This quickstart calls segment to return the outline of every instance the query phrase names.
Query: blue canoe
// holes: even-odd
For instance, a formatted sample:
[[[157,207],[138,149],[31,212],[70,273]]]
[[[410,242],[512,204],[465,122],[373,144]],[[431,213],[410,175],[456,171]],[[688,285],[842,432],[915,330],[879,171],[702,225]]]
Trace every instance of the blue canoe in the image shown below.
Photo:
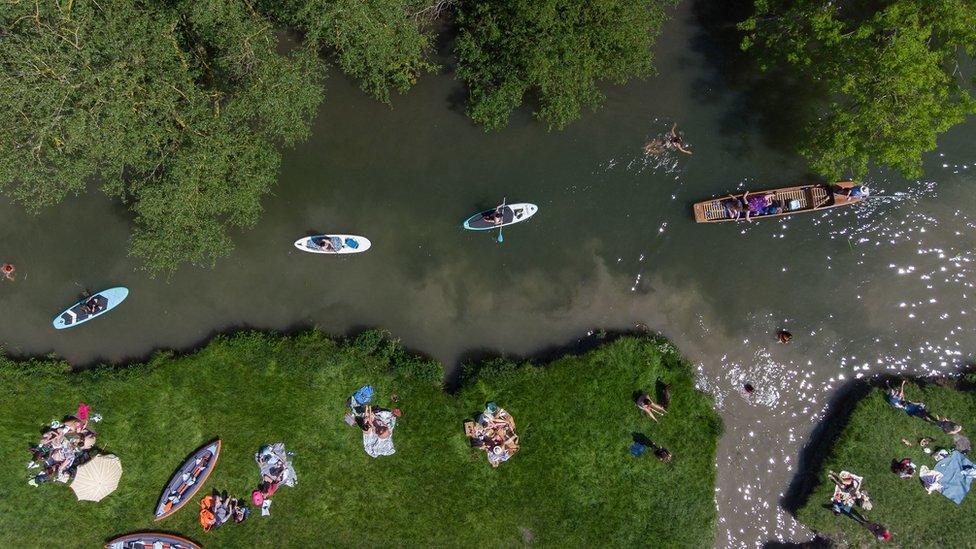
[[[125,300],[129,293],[128,289],[124,287],[115,287],[97,293],[78,302],[54,318],[53,323],[54,328],[59,330],[73,327],[93,319],[104,314],[117,306]]]

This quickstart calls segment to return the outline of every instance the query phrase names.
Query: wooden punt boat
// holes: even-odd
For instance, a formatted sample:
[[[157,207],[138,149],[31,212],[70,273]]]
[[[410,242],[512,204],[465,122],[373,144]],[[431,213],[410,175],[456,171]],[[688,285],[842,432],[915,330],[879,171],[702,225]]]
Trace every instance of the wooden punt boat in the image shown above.
[[[159,521],[175,513],[187,503],[200,490],[215,467],[219,456],[221,441],[217,439],[196,450],[185,460],[172,476],[163,491],[156,508],[154,520]]]
[[[774,200],[782,206],[782,211],[778,213],[755,215],[751,215],[750,219],[755,220],[792,215],[798,213],[813,212],[856,203],[863,199],[859,196],[850,197],[831,189],[849,189],[859,184],[852,181],[842,181],[832,185],[812,184],[761,191],[749,191],[750,195],[774,194]],[[725,206],[730,196],[726,196],[696,203],[693,207],[696,223],[712,223],[744,220],[743,215],[737,219],[731,216]],[[730,195],[736,199],[741,199],[745,193]]]

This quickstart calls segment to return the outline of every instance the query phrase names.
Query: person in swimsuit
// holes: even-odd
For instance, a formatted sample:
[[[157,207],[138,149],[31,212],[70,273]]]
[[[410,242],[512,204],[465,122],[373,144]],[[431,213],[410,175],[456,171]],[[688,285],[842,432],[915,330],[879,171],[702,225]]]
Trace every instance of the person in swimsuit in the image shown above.
[[[674,123],[667,141],[667,146],[688,155],[692,155],[693,153],[685,147],[682,137],[676,132],[677,123]]]

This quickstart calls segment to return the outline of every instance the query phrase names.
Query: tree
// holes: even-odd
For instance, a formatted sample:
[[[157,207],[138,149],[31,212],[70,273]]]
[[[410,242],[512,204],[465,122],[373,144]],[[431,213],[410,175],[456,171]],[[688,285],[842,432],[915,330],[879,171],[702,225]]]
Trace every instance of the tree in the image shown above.
[[[456,48],[458,59],[457,75],[469,86],[469,114],[473,120],[491,130],[506,126],[512,112],[521,105],[526,94],[533,94],[538,100],[536,117],[547,122],[550,128],[562,128],[580,117],[584,108],[595,109],[605,98],[597,84],[603,80],[621,84],[634,77],[643,78],[654,73],[651,49],[666,19],[665,8],[674,4],[676,0],[471,0],[460,4],[458,11],[459,35]]]
[[[171,271],[184,262],[207,264],[232,250],[228,228],[253,225],[261,211],[260,201],[276,181],[280,158],[276,145],[289,145],[307,136],[312,116],[321,100],[322,67],[314,52],[303,49],[279,55],[272,26],[245,2],[230,0],[175,0],[168,2],[144,2],[125,0],[76,1],[7,3],[0,13],[0,128],[5,140],[0,152],[0,188],[34,211],[83,191],[90,182],[98,182],[104,193],[129,205],[136,219],[129,252],[141,258],[149,272]]]
[[[742,48],[756,50],[764,68],[787,65],[794,68],[823,89],[824,103],[816,118],[803,130],[801,153],[810,161],[814,169],[826,177],[863,176],[870,162],[890,166],[910,177],[921,176],[921,154],[935,149],[937,136],[976,111],[976,102],[959,77],[958,63],[962,52],[972,56],[976,50],[976,5],[970,0],[886,0],[882,1],[756,0],[756,14],[739,25],[746,32]]]
[[[306,39],[332,54],[340,69],[349,76],[358,80],[362,89],[380,101],[389,103],[391,90],[403,93],[409,90],[422,74],[437,71],[437,66],[429,59],[434,39],[431,27],[434,19],[450,4],[450,0],[263,0],[262,9],[306,34]]]

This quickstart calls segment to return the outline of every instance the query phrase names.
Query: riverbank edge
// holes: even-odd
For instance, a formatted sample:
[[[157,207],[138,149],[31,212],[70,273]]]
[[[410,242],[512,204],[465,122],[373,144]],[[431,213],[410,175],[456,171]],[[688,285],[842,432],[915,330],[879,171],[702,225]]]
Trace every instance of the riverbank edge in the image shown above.
[[[872,543],[872,537],[862,528],[850,527],[830,530],[819,528],[807,518],[819,508],[826,514],[833,514],[824,507],[826,499],[814,497],[826,483],[827,470],[839,471],[845,467],[859,474],[869,468],[867,463],[844,464],[836,462],[838,453],[849,446],[861,446],[868,443],[855,443],[844,436],[851,430],[860,429],[862,424],[870,424],[872,429],[879,429],[888,421],[903,420],[904,413],[885,405],[888,418],[878,418],[866,408],[869,399],[882,399],[889,385],[896,386],[906,381],[906,392],[909,400],[923,400],[933,413],[939,413],[944,400],[938,397],[939,393],[954,394],[971,401],[972,410],[976,411],[976,367],[971,366],[955,374],[931,377],[882,374],[868,378],[853,380],[840,388],[831,399],[827,413],[814,429],[800,453],[797,470],[781,500],[782,507],[815,534],[811,546],[863,545]],[[910,481],[903,481],[899,484],[917,488],[911,502],[901,502],[908,508],[925,508],[938,494],[928,495],[919,487],[917,475]],[[900,446],[900,452],[878,457],[885,467],[896,454],[899,459],[915,452],[917,445],[913,447]],[[913,427],[929,430],[924,435],[940,439],[941,431],[918,420],[909,420],[917,423]],[[965,425],[964,434],[973,436],[973,416],[953,418]],[[895,538],[899,537],[898,524],[888,524],[874,516],[876,520],[891,529]],[[976,508],[969,502],[970,515],[976,522]],[[933,544],[941,543],[944,537],[931,538]],[[877,493],[868,485],[866,489],[877,499]],[[887,470],[886,481],[895,476]],[[871,521],[872,512],[863,512]],[[919,391],[925,391],[925,397],[919,397]],[[878,463],[872,463],[873,469],[878,470]],[[832,517],[838,520],[849,520],[844,517]],[[946,530],[953,526],[946,523]]]
[[[584,363],[592,357],[635,343],[654,346],[662,359],[673,363],[692,387],[694,382],[694,372],[689,362],[679,355],[677,348],[668,340],[657,334],[632,334],[598,332],[597,336],[562,347],[564,354],[540,365],[532,359],[522,360],[497,356],[466,364],[461,368],[455,387],[444,383],[444,366],[439,362],[412,351],[405,351],[390,334],[374,329],[349,337],[334,337],[317,330],[304,330],[285,335],[275,332],[249,330],[219,335],[189,351],[180,353],[166,350],[155,351],[148,360],[139,363],[103,364],[77,371],[67,361],[49,358],[14,359],[0,356],[0,376],[8,381],[17,378],[67,381],[85,379],[94,384],[101,379],[123,378],[126,383],[138,383],[141,377],[148,375],[172,362],[189,361],[217,347],[256,338],[274,345],[300,344],[304,340],[328,340],[337,353],[351,350],[364,358],[376,359],[390,367],[389,374],[400,380],[409,380],[436,389],[451,400],[460,400],[466,392],[485,392],[485,385],[503,386],[528,370],[542,376],[555,364],[575,360]],[[714,429],[709,451],[706,447],[700,454],[707,459],[710,476],[707,480],[709,495],[714,491],[715,477],[714,461],[717,442],[722,430],[722,424],[710,396],[695,388],[696,398],[708,404],[708,422]],[[714,538],[717,516],[712,496],[700,501],[702,516],[697,522],[698,537],[709,540]],[[551,347],[542,353],[551,357],[555,351]],[[615,395],[629,399],[630,395]]]

